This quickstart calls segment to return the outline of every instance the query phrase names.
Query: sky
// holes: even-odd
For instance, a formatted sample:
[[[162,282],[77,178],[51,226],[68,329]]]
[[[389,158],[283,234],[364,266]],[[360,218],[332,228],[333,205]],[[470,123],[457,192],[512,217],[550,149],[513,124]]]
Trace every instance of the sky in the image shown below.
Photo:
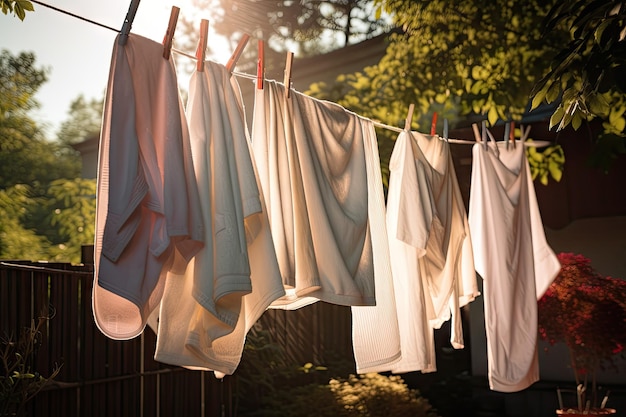
[[[44,126],[49,139],[54,139],[59,125],[68,118],[69,104],[81,94],[88,99],[94,98],[101,99],[105,90],[110,66],[112,49],[117,32],[72,17],[38,4],[34,4],[35,12],[27,12],[24,22],[12,15],[0,15],[0,49],[7,49],[14,55],[24,52],[34,52],[36,66],[49,68],[48,80],[40,89],[36,97],[42,107],[30,115]],[[166,31],[172,5],[180,7],[179,19],[187,13],[198,12],[190,6],[191,0],[141,0],[132,27],[132,32],[161,42]],[[131,0],[42,0],[42,2],[113,28],[121,29]],[[212,31],[209,23],[209,41],[214,52],[206,57],[225,64],[232,52],[223,40],[215,42],[218,38]],[[206,16],[193,16],[211,20],[210,12],[206,11]],[[194,54],[196,51],[185,51]]]

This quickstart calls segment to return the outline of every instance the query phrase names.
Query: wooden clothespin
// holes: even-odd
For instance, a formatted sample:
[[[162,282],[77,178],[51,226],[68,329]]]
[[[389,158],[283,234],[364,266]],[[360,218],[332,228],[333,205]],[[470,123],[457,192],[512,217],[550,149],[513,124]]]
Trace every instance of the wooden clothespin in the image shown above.
[[[180,10],[180,8],[176,6],[172,6],[168,26],[163,41],[163,55],[164,59],[169,60],[171,52],[173,38],[175,31]]]
[[[444,118],[443,133],[443,137],[447,142],[448,140],[449,132],[448,119],[446,118]]]
[[[527,140],[531,129],[531,128],[530,124],[524,131],[524,128],[521,124],[520,126],[521,136],[520,140],[522,144]]]
[[[479,129],[477,124],[476,123],[472,123],[472,127],[475,139],[476,142],[479,143],[481,142],[481,138]]]
[[[485,131],[490,141],[491,140],[495,146],[494,145],[493,149],[497,157],[499,157],[499,153],[500,153],[499,149],[497,145],[497,142],[493,135],[489,130],[485,128]]]
[[[436,127],[438,115],[437,112],[434,112],[433,115],[431,125],[430,135],[435,135],[436,133]]]
[[[264,43],[262,40],[258,40],[258,51],[257,74],[257,89],[262,90],[264,82]]]
[[[228,72],[232,73],[243,51],[249,40],[250,35],[244,33],[235,50],[226,65]]]
[[[285,69],[284,78],[284,83],[286,94],[286,98],[290,98],[292,67],[294,53],[289,51],[287,53]]]
[[[118,41],[119,45],[125,45],[133,23],[139,4],[140,0],[132,0],[130,5],[122,27]]]
[[[407,117],[406,116],[404,130],[407,132],[411,132],[412,116],[413,118],[414,108],[415,106],[412,102],[409,106]]]
[[[208,33],[209,21],[202,18],[200,28],[200,36],[196,52],[197,66],[197,71],[204,72],[204,67],[208,37]]]

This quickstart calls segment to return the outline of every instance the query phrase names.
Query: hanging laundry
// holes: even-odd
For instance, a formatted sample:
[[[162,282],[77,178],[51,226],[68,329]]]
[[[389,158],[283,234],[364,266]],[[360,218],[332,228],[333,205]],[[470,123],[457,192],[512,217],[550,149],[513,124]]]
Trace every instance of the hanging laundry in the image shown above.
[[[537,301],[548,287],[560,269],[559,261],[547,243],[523,145],[505,148],[504,142],[489,142],[488,147],[478,143],[474,145],[469,208],[469,221],[474,247],[474,257],[476,269],[483,279],[484,311],[487,340],[488,377],[491,390],[505,392],[521,391],[540,379],[537,351]]]
[[[95,274],[93,290],[93,308],[95,321],[102,332],[113,339],[127,339],[135,337],[143,331],[148,317],[160,302],[166,272],[171,270],[183,273],[190,259],[203,247],[203,228],[198,191],[195,179],[186,122],[178,91],[176,73],[172,62],[162,58],[163,45],[132,33],[123,47],[115,40],[106,97],[99,153],[95,249]]]
[[[389,237],[389,251],[395,255],[392,267],[398,319],[403,357],[391,370],[396,373],[416,371],[429,372],[436,371],[434,331],[447,321],[452,319],[450,341],[453,347],[459,349],[464,347],[460,308],[472,301],[479,295],[473,261],[473,252],[466,212],[460,191],[448,143],[435,136],[427,137],[417,132],[403,131],[397,138],[390,161],[390,174],[387,207],[387,222]]]
[[[283,85],[267,80],[263,88],[256,91],[252,139],[254,154],[267,206],[286,296],[273,303],[271,307],[292,310],[319,301],[352,306],[353,318],[353,345],[358,371],[377,369],[399,359],[399,339],[396,322],[391,271],[384,218],[384,200],[375,130],[371,121],[364,119],[336,104],[311,98],[292,89],[289,100]]]
[[[333,103],[319,101],[292,90],[291,99],[286,99],[284,85],[268,81],[262,90],[257,90],[252,137],[253,150],[267,206],[283,282],[287,290],[287,296],[273,303],[274,307],[294,309],[320,300],[341,305],[375,305],[373,256],[370,228],[368,222],[368,184],[361,125],[357,117],[349,114],[341,107]]]
[[[205,247],[196,255],[183,275],[172,272],[168,274],[160,310],[155,357],[157,361],[192,368],[213,370],[223,374],[233,374],[240,361],[247,332],[272,302],[285,294],[282,284],[263,200],[258,186],[246,127],[239,86],[228,70],[222,65],[206,61],[202,72],[197,70],[191,77],[187,112],[190,128],[193,159],[197,181],[201,194],[201,202],[205,231]]]

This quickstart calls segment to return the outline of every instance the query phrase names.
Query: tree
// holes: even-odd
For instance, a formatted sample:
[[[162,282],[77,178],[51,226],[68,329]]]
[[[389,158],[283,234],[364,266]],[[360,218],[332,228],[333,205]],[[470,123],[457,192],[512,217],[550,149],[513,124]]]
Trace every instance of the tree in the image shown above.
[[[389,0],[384,3],[397,25],[404,29],[403,33],[390,35],[390,44],[385,55],[378,65],[366,69],[363,73],[349,76],[347,81],[354,90],[343,102],[351,107],[360,106],[370,110],[368,114],[378,115],[381,120],[395,124],[406,117],[406,110],[411,102],[416,102],[418,116],[426,115],[437,107],[442,110],[449,109],[464,116],[474,114],[488,119],[492,125],[498,120],[519,120],[527,108],[530,92],[536,82],[544,73],[546,56],[552,56],[564,38],[564,33],[555,33],[550,37],[542,36],[541,23],[554,1],[498,0],[490,2],[477,2],[462,0],[440,1],[419,1]],[[367,99],[356,100],[364,90],[368,95]],[[399,104],[389,108],[391,101]],[[415,122],[419,126],[419,116]]]
[[[23,185],[17,185],[4,190],[0,190],[0,259],[45,259],[49,246],[45,237],[38,235],[34,230],[26,228],[23,223],[27,215],[28,209],[33,206],[34,202],[30,195],[30,187]]]
[[[68,119],[61,124],[57,135],[57,140],[63,144],[70,145],[78,143],[83,141],[87,138],[99,134],[102,122],[103,104],[103,98],[87,100],[82,94],[71,102],[68,114]]]
[[[46,80],[46,71],[36,67],[34,54],[25,52],[15,56],[4,50],[0,56],[0,258],[42,259],[76,262],[80,260],[80,245],[93,243],[93,225],[95,221],[95,181],[78,179],[80,162],[78,156],[65,143],[48,141],[35,121],[29,116],[29,112],[38,106],[34,96],[38,89]],[[71,108],[70,119],[63,124],[68,132],[88,131],[93,128],[93,120],[83,114],[84,106],[76,105]],[[80,97],[74,103],[81,103]]]
[[[334,86],[316,85],[309,92],[319,97],[331,99],[361,114],[394,126],[403,126],[410,103],[416,104],[412,127],[424,130],[430,126],[433,112],[437,110],[440,120],[447,118],[452,125],[460,119],[487,119],[492,126],[499,120],[520,120],[528,107],[530,91],[545,72],[546,57],[552,57],[564,41],[566,33],[554,32],[549,36],[543,36],[541,23],[556,0],[538,1],[519,0],[469,1],[465,0],[427,1],[387,0],[384,4],[397,26],[403,29],[401,33],[391,33],[385,55],[377,65],[366,68],[361,72],[342,76]],[[380,143],[381,161],[387,161],[393,147],[394,135],[382,131]]]
[[[11,13],[23,21],[26,15],[26,11],[34,11],[33,5],[30,1],[26,0],[0,0],[0,5],[2,12],[6,15]]]
[[[566,28],[570,36],[552,60],[552,64],[547,73],[537,84],[532,93],[533,98],[532,105],[534,109],[544,101],[549,103],[556,102],[557,106],[549,124],[560,130],[569,125],[576,129],[580,127],[583,121],[590,121],[596,118],[602,120],[604,132],[598,137],[598,146],[603,152],[596,152],[596,164],[606,167],[615,153],[626,153],[626,82],[623,75],[626,71],[626,4],[617,0],[605,1],[586,0],[574,2],[558,2],[546,17],[544,33],[548,36],[553,31]]]
[[[278,0],[270,1],[260,1],[238,0],[231,1],[217,0],[195,0],[196,7],[201,10],[215,10],[211,23],[216,31],[229,39],[237,41],[244,32],[264,40],[269,46],[277,51],[283,52],[293,48],[299,56],[310,56],[354,43],[380,33],[388,27],[388,21],[378,18],[374,12],[373,0],[321,0],[302,2]]]

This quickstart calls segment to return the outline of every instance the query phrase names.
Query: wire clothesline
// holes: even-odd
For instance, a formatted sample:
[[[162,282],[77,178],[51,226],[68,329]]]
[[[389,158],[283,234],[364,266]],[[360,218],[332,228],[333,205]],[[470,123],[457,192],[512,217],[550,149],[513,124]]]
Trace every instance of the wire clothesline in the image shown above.
[[[85,17],[51,5],[38,0],[31,0],[32,2],[55,11],[97,26],[119,33],[123,32],[125,28],[129,26],[131,22],[125,21],[124,27],[120,30]],[[379,121],[369,119],[375,126],[400,133],[406,130],[404,129],[383,123]],[[547,146],[548,142],[544,141],[525,141],[522,143],[526,146],[537,147],[542,147]],[[257,79],[257,75],[250,74],[234,71],[232,71],[232,74],[239,77],[253,80]],[[463,144],[474,144],[477,142],[467,140],[447,138],[443,139],[450,143]],[[171,51],[194,60],[199,59],[194,55],[172,47]],[[131,3],[131,10],[134,6],[136,8],[138,4],[138,0],[132,0],[136,3]]]
[[[32,2],[45,7],[49,8],[53,10],[61,13],[95,25],[116,32],[120,32],[120,30],[93,20],[84,17],[73,13],[63,9],[47,4],[37,0],[29,0]]]

